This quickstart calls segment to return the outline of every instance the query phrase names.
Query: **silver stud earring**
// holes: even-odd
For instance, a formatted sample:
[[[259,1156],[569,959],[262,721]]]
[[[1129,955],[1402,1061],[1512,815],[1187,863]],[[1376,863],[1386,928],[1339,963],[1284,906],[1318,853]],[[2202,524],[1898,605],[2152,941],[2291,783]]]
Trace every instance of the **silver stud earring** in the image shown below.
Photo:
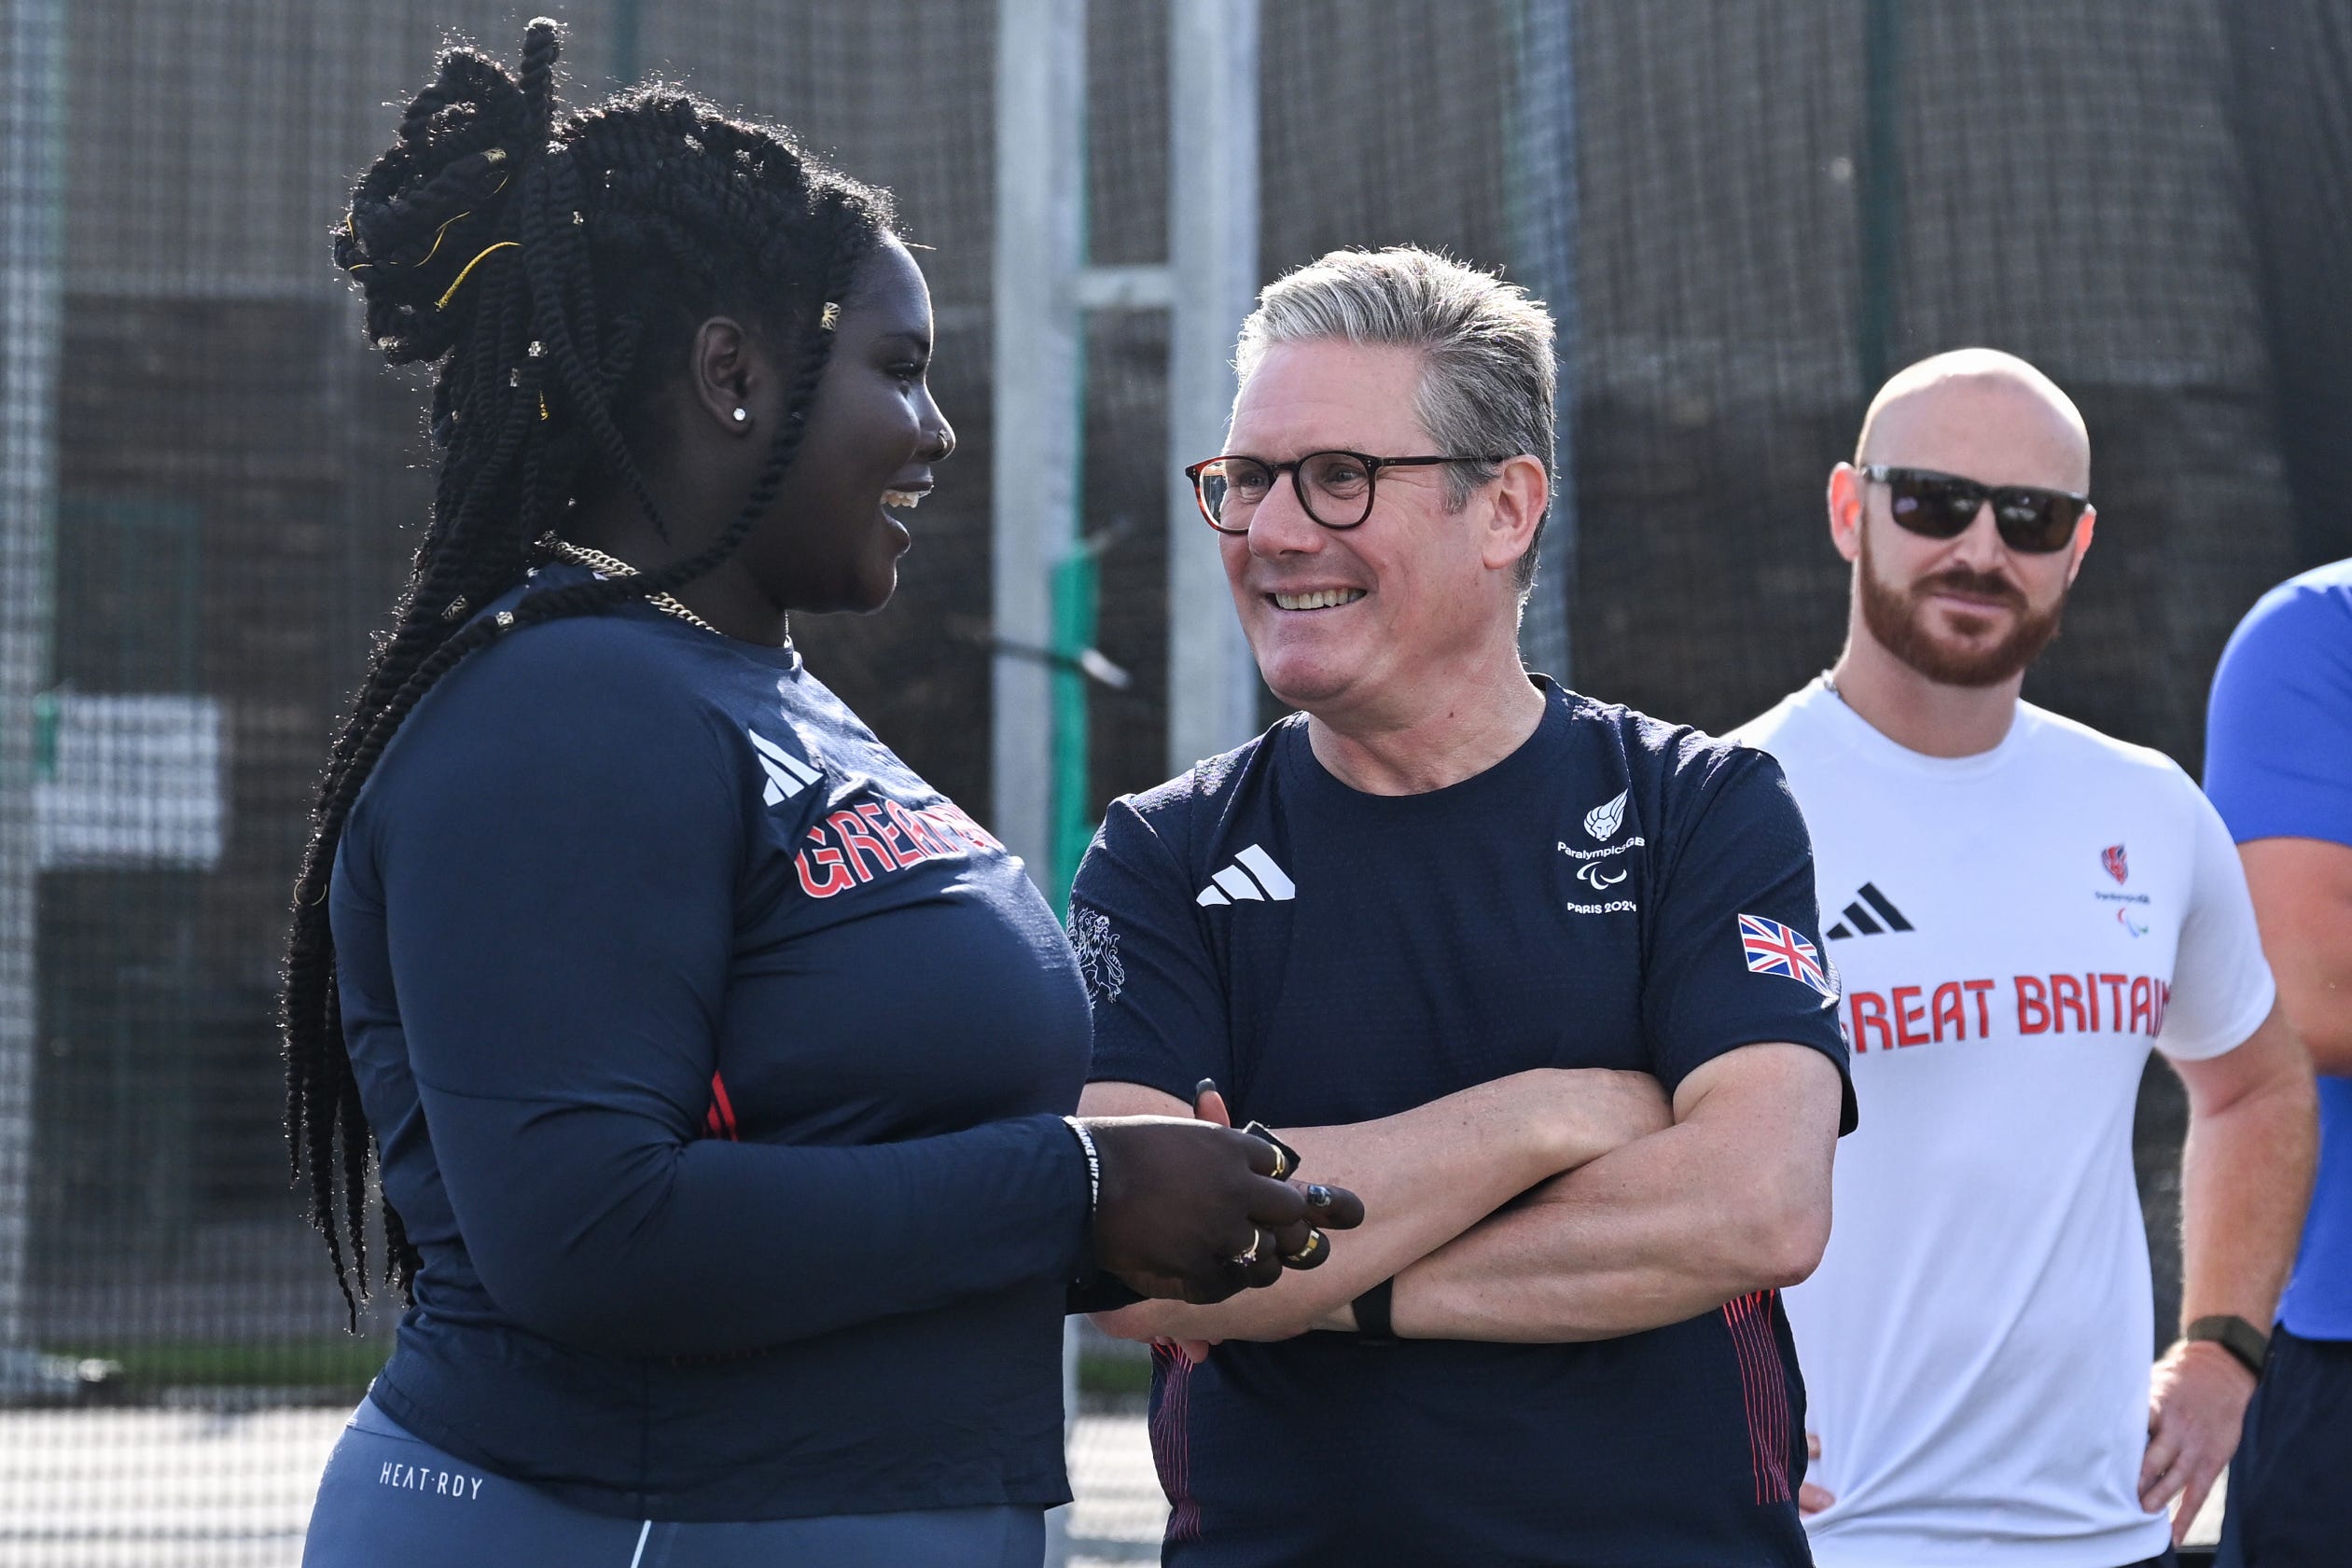
[[[741,423],[747,422],[749,416],[747,409],[741,407],[737,407],[732,411],[732,418],[736,423]]]

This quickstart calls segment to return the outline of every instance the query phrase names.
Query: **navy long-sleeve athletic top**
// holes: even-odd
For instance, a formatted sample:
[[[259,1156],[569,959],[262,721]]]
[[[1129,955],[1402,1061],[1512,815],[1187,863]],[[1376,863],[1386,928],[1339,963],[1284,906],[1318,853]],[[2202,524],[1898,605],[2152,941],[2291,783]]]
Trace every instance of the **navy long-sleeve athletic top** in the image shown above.
[[[345,1032],[392,1201],[424,1261],[375,1400],[395,1421],[455,1454],[603,1513],[676,1519],[737,1519],[1065,1501],[1059,1353],[1064,1290],[1079,1258],[1089,1192],[1080,1147],[1058,1117],[1075,1107],[1089,1053],[1087,1002],[1057,922],[1004,848],[886,749],[789,651],[734,642],[636,606],[523,630],[461,664],[419,703],[355,805],[336,867],[331,904]],[[529,588],[580,580],[578,568],[549,568]]]

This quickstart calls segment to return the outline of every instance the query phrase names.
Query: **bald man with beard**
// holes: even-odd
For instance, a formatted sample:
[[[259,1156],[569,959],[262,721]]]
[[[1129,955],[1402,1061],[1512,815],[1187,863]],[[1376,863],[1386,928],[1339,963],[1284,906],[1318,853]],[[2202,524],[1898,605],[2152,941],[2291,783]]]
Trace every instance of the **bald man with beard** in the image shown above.
[[[2173,761],[2019,701],[2024,673],[2051,640],[2094,534],[2087,435],[2076,408],[2045,375],[2013,355],[1964,349],[1900,372],[1872,402],[1853,463],[1837,464],[1827,491],[1830,539],[1853,569],[1847,642],[1833,668],[1737,732],[1778,759],[1813,830],[1825,943],[1840,972],[1860,1123],[1834,1164],[1832,1235],[1821,1268],[1786,1298],[1809,1396],[1815,1463],[1799,1502],[1824,1568],[1927,1568],[1988,1561],[2048,1568],[2164,1563],[2234,1448],[2307,1196],[2316,1137],[2311,1070],[2278,1015],[2242,869],[2221,820]],[[2131,1159],[2135,1094],[2150,1050],[2162,1051],[2188,1088],[2182,1335],[2154,1366],[2150,1276]]]

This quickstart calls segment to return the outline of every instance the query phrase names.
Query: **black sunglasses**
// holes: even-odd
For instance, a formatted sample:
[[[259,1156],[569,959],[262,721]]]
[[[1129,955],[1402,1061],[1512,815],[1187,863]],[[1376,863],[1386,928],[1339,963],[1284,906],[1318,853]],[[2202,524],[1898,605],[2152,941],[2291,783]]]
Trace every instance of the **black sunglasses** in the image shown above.
[[[1381,457],[1345,451],[1322,451],[1277,465],[1240,454],[1220,455],[1189,466],[1183,471],[1192,483],[1201,513],[1213,528],[1228,534],[1247,533],[1251,514],[1271,492],[1277,477],[1287,469],[1300,503],[1311,520],[1327,528],[1342,531],[1360,525],[1371,515],[1377,473],[1386,467],[1425,466],[1459,463],[1501,463],[1507,456],[1469,457],[1428,456]]]
[[[1925,469],[1872,465],[1858,469],[1865,479],[1888,485],[1892,520],[1908,531],[1934,539],[1951,539],[1966,532],[1985,502],[1991,502],[1998,534],[2007,548],[2025,553],[2049,553],[2066,547],[2090,501],[2088,495],[2055,490],[2021,486],[1992,487],[1970,479]]]

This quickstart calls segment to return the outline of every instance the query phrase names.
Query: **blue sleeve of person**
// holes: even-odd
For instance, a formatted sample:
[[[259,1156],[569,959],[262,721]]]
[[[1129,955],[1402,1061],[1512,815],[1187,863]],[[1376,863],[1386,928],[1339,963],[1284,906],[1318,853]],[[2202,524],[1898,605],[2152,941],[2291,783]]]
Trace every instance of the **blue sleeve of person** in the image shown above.
[[[2235,630],[2217,670],[2209,702],[2205,788],[2238,842],[2267,838],[2311,838],[2352,845],[2352,560],[2294,578],[2265,595]]]

